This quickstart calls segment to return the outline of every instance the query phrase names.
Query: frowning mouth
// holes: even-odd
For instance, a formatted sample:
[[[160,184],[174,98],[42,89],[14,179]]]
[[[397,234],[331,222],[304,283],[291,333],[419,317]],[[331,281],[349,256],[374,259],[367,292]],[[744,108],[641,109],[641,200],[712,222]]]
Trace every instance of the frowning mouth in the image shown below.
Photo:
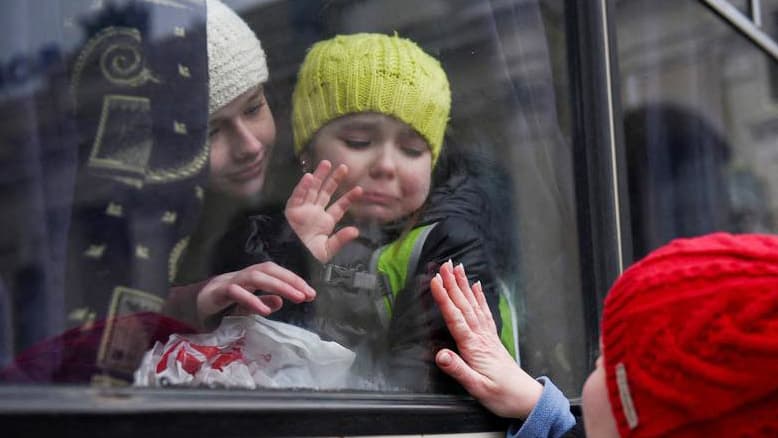
[[[397,199],[393,196],[377,192],[364,192],[359,198],[358,202],[363,203],[369,203],[373,204],[386,205],[390,204]]]

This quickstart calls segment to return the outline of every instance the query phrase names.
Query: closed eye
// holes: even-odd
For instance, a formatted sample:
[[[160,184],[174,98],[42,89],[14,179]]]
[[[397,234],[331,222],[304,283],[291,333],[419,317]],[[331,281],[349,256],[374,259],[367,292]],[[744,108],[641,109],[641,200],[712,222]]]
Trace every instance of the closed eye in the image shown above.
[[[263,103],[258,103],[252,105],[244,110],[244,115],[251,116],[256,115],[261,109],[263,105]]]
[[[363,149],[369,147],[370,143],[370,141],[368,140],[356,139],[345,138],[344,140],[343,138],[344,143],[350,148],[355,149]]]
[[[422,156],[427,148],[423,149],[422,149],[411,147],[406,147],[402,148],[403,153],[408,156],[413,158]]]

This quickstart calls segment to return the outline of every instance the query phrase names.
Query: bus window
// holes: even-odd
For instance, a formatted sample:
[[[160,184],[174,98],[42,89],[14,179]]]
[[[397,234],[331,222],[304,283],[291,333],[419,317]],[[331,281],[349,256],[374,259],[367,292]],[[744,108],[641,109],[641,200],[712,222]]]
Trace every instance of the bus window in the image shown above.
[[[628,165],[629,197],[635,257],[640,257],[673,238],[699,235],[718,230],[734,232],[775,232],[778,228],[778,186],[774,129],[776,114],[774,82],[775,60],[734,29],[724,20],[699,2],[631,1],[618,3],[617,15],[618,44],[624,118],[624,138]]]
[[[105,368],[131,373],[146,346],[140,339],[151,334],[134,324],[105,327],[105,320],[124,315],[161,310],[168,288],[170,261],[190,231],[202,205],[197,192],[203,188],[208,152],[205,140],[207,117],[207,61],[205,53],[204,7],[173,2],[163,5],[146,2],[105,3],[99,2],[12,2],[3,3],[4,38],[0,55],[0,96],[2,156],[2,206],[7,213],[2,220],[0,300],[2,328],[0,361],[6,367],[26,351],[30,373],[14,374],[13,380],[90,382],[91,375]],[[73,361],[89,364],[85,369],[58,372],[56,364],[65,364],[69,345],[84,342],[90,347]],[[80,337],[95,325],[106,328],[94,340]],[[46,362],[53,366],[31,371]],[[138,338],[123,338],[134,332]]]
[[[727,2],[731,4],[731,6],[735,7],[739,12],[747,16],[752,16],[752,2],[749,0],[727,0]]]
[[[363,1],[338,3],[322,7],[318,2],[284,3],[246,7],[240,11],[266,43],[271,69],[269,86],[277,114],[290,114],[289,99],[299,65],[311,43],[336,34],[366,32],[395,33],[411,39],[439,59],[450,80],[452,91],[451,117],[435,181],[440,183],[463,170],[481,173],[477,183],[488,195],[488,203],[499,210],[497,216],[486,210],[481,218],[501,243],[487,242],[491,251],[498,253],[501,288],[511,299],[519,345],[517,357],[534,375],[554,374],[563,388],[577,395],[587,366],[585,344],[574,334],[584,332],[577,254],[577,235],[573,171],[571,162],[569,88],[565,63],[565,9],[562,2],[504,3],[497,5],[486,2],[429,2],[419,5],[408,2]],[[280,169],[281,177],[269,177],[269,181],[280,181],[289,175],[300,175],[291,148],[277,148],[273,169]],[[290,144],[292,130],[288,118],[278,117],[278,145]],[[268,194],[284,202],[285,194]],[[449,17],[444,24],[439,21],[441,16]],[[487,233],[486,240],[496,239]]]
[[[586,175],[573,162],[573,85],[568,31],[573,13],[562,0],[513,1],[360,0],[330,1],[211,0],[18,2],[4,2],[0,51],[0,204],[5,212],[0,222],[0,376],[5,384],[66,384],[119,388],[125,394],[191,401],[209,390],[220,400],[271,397],[251,409],[265,409],[278,400],[313,400],[336,407],[344,400],[360,407],[386,395],[427,393],[421,408],[453,398],[455,410],[463,392],[435,369],[433,351],[449,341],[426,289],[431,275],[448,258],[465,261],[468,272],[476,272],[487,287],[505,346],[531,375],[548,375],[569,397],[577,397],[590,366],[592,329],[581,279],[591,275],[580,262],[579,216],[576,187]],[[356,226],[360,234],[332,258],[322,262],[289,224],[283,208],[307,166],[307,143],[296,146],[293,91],[312,44],[340,35],[381,34],[400,46],[406,38],[439,64],[450,89],[450,107],[440,113],[442,138],[439,156],[421,119],[404,119],[394,107],[370,107],[362,112],[385,115],[427,146],[415,155],[434,154],[422,204],[389,219],[348,213],[339,223]],[[289,299],[256,330],[310,331],[315,347],[334,340],[356,357],[343,370],[355,376],[322,392],[321,382],[300,380],[280,367],[280,377],[237,383],[196,377],[205,362],[215,374],[243,359],[244,340],[218,344],[212,334],[234,308],[225,304],[205,316],[196,299],[175,301],[177,290],[201,292],[216,277],[272,261],[317,287],[317,299],[299,304]],[[265,114],[262,134],[251,130],[252,138],[263,145],[263,156],[230,179],[253,184],[222,184],[214,178],[219,142],[236,114],[243,123]],[[229,98],[215,105],[215,84],[222,78],[214,60],[235,63],[229,52],[244,43],[252,58],[244,63],[259,74],[249,88],[228,89]],[[136,371],[157,341],[162,347],[171,339],[184,339],[193,346],[153,363],[149,370],[175,367],[181,380],[153,378],[145,383],[157,389],[139,388]],[[244,36],[209,55],[211,40],[218,32],[210,20],[218,10],[224,21],[220,30]],[[393,74],[393,63],[410,52],[400,50],[400,57],[380,60],[371,52],[360,54]],[[391,375],[406,363],[419,364],[423,372],[407,379]],[[315,127],[313,136],[361,108],[356,105]],[[329,326],[346,327],[356,335],[340,338]],[[232,189],[250,185],[253,192],[241,198]],[[223,387],[254,388],[224,395]],[[263,354],[269,363],[282,355]],[[374,294],[382,300],[363,305]],[[393,89],[392,102],[404,98]],[[249,294],[263,291],[245,284]],[[232,111],[233,101],[247,104]]]

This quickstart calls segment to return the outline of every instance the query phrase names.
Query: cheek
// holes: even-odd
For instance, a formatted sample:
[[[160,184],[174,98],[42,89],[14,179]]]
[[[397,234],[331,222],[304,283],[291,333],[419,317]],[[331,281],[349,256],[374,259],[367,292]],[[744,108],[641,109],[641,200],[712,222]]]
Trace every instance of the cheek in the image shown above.
[[[404,197],[410,202],[417,204],[414,209],[420,207],[426,199],[429,193],[431,181],[431,174],[429,167],[423,168],[420,166],[408,166],[406,171],[401,173],[401,187]]]
[[[209,159],[209,168],[211,176],[218,176],[226,165],[226,159],[225,148],[223,144],[218,140],[211,142],[210,146]]]
[[[344,163],[344,158],[348,158],[348,156],[343,154],[335,145],[331,145],[328,137],[320,138],[317,135],[314,139],[310,148],[310,152],[313,159],[312,168],[315,168],[321,161],[326,160],[330,161],[335,166],[342,164],[350,164],[348,163]]]
[[[582,406],[584,425],[587,436],[608,437],[618,437],[619,435],[609,402],[604,370],[598,367],[589,377],[585,383],[582,392]]]
[[[340,185],[338,191],[344,193],[359,185],[360,186],[364,186],[362,174],[358,172],[358,169],[353,170],[352,171],[353,167],[349,166],[349,172],[343,180]]]
[[[344,152],[335,148],[329,148],[331,149],[317,150],[315,156],[315,163],[314,167],[323,160],[327,160],[331,162],[333,169],[344,163],[348,168],[348,173],[339,185],[336,193],[342,194],[354,187],[358,185],[363,185],[366,178],[369,160],[362,154],[351,152]]]
[[[275,143],[276,131],[274,122],[271,115],[265,114],[262,118],[258,119],[253,125],[251,130],[254,137],[266,146],[271,146]]]

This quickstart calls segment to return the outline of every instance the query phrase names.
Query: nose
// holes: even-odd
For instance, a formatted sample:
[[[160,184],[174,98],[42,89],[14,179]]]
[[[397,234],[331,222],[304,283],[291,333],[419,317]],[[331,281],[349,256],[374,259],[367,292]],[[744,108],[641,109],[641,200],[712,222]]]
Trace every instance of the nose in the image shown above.
[[[371,162],[370,175],[374,178],[385,178],[390,179],[396,177],[397,167],[398,164],[394,144],[386,143],[375,149],[376,153],[372,163]]]
[[[230,151],[235,160],[240,161],[249,161],[253,159],[262,152],[264,146],[260,140],[256,137],[246,124],[243,121],[239,120],[235,122],[233,135],[231,140]]]

